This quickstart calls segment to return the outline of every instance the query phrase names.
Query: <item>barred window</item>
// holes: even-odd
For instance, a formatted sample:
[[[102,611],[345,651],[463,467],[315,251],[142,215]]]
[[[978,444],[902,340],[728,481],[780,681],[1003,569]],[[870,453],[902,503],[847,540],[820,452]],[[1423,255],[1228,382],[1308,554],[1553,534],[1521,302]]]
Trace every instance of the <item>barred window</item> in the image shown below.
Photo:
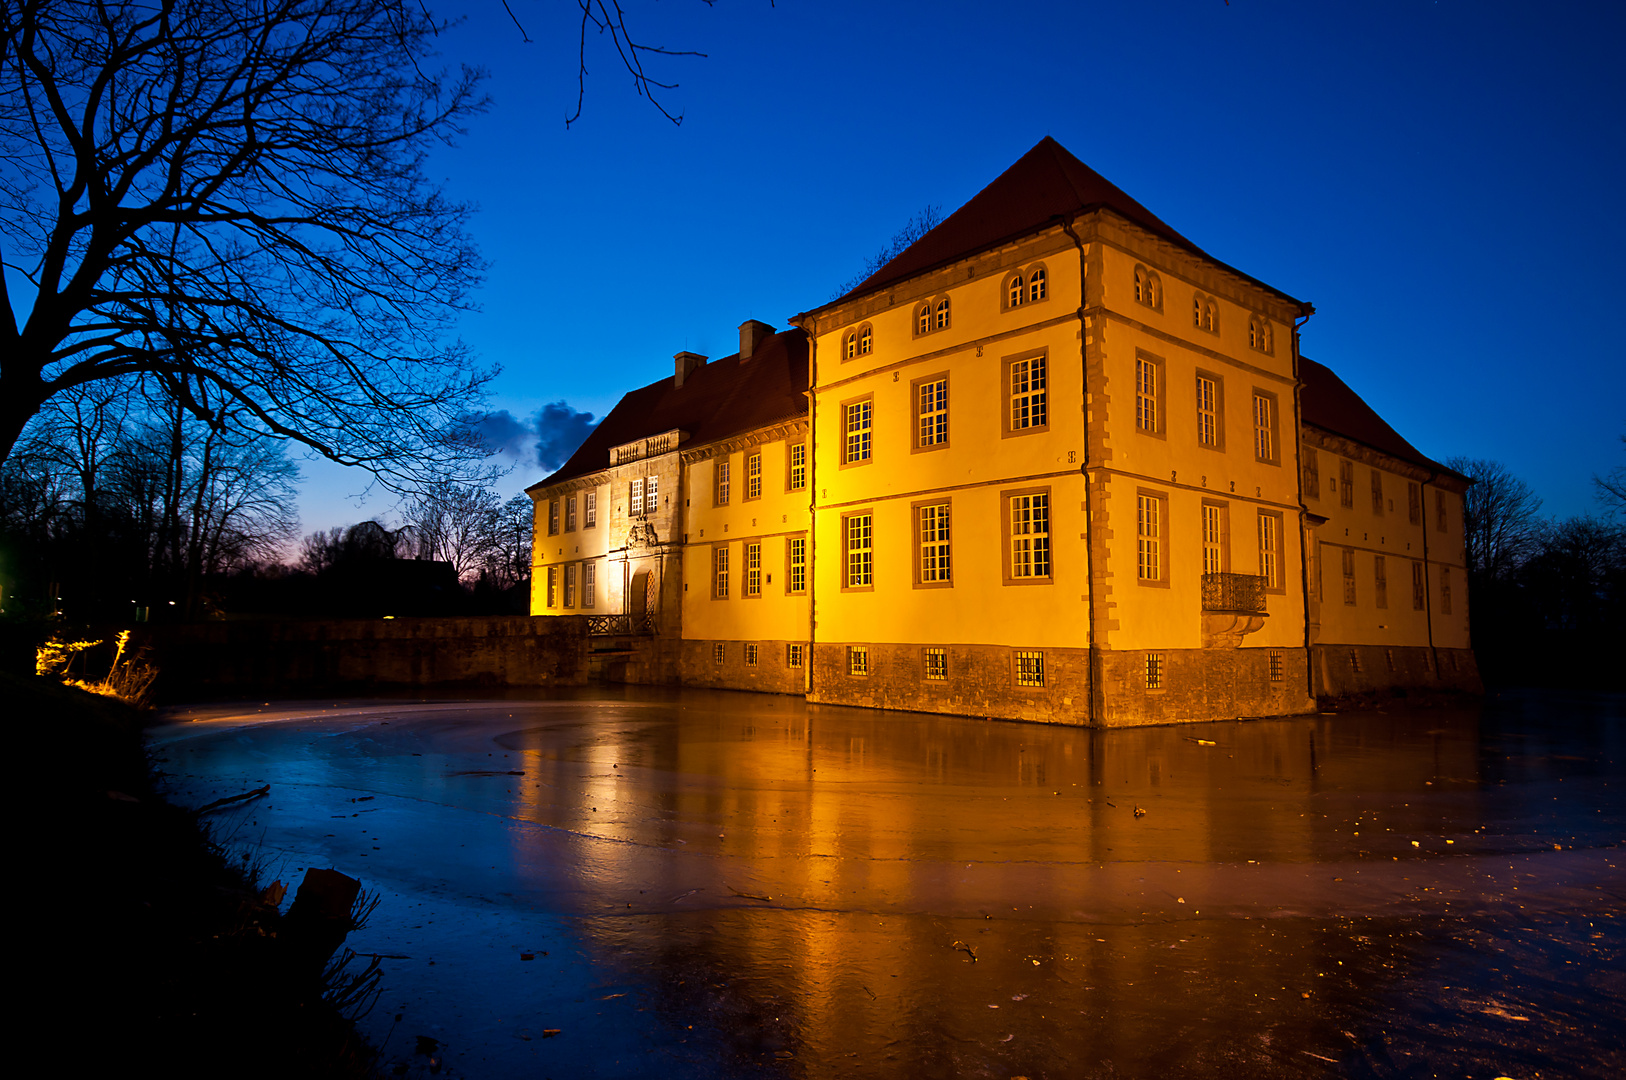
[[[726,654],[725,643],[721,642],[713,642],[713,663],[720,665],[724,663]]]
[[[1012,362],[1010,368],[1011,430],[1018,431],[1047,426],[1047,382],[1046,359],[1043,355]]]
[[[758,662],[758,645],[755,643],[747,643],[744,648],[745,656],[745,662],[747,666],[757,666]]]
[[[1218,387],[1216,380],[1199,374],[1196,378],[1197,421],[1198,443],[1203,446],[1217,447],[1219,442]]]
[[[853,463],[871,460],[871,451],[873,402],[870,398],[849,404],[845,408],[845,463]]]
[[[789,452],[789,465],[788,488],[793,491],[805,489],[807,484],[807,448],[805,442],[790,445]]]
[[[714,568],[714,579],[713,598],[727,599],[729,590],[729,548],[725,545],[719,545],[713,548]]]
[[[745,588],[745,595],[749,597],[760,597],[762,592],[762,575],[761,542],[753,542],[745,544],[745,567],[746,571]]]
[[[588,491],[584,497],[584,528],[595,528],[597,523],[597,506],[596,491]]]
[[[805,536],[795,536],[787,539],[787,591],[791,593],[801,593],[806,591],[806,581],[807,561],[806,557],[807,543]]]
[[[804,645],[797,643],[787,644],[786,665],[790,668],[801,668],[803,665]]]
[[[923,583],[945,583],[951,580],[949,504],[944,503],[918,507],[919,581]]]
[[[1159,581],[1163,579],[1161,536],[1162,499],[1154,495],[1138,494],[1137,499],[1137,578],[1144,581]]]
[[[947,663],[946,650],[942,648],[926,648],[923,655],[924,663],[924,679],[932,681],[943,681],[947,679]]]
[[[1040,687],[1045,686],[1045,676],[1044,653],[1040,651],[1017,651],[1014,656],[1015,666],[1015,680],[1017,686]]]
[[[1158,428],[1157,394],[1157,366],[1155,362],[1144,358],[1138,358],[1136,362],[1136,427],[1147,432],[1156,432]]]
[[[1279,650],[1268,650],[1268,664],[1269,680],[1273,682],[1282,681],[1284,677],[1283,662],[1283,653]]]
[[[923,447],[945,444],[948,440],[948,382],[947,377],[919,383],[917,402],[917,445]]]
[[[731,462],[725,458],[717,461],[715,475],[715,496],[714,500],[716,505],[728,505],[731,497]]]
[[[746,499],[759,499],[762,492],[762,454],[758,452],[749,455],[746,460],[747,474],[747,486]]]
[[[596,562],[585,562],[582,566],[582,607],[590,609],[596,607]]]
[[[845,543],[846,563],[845,584],[847,588],[864,588],[873,586],[872,515],[865,513],[845,517]]]
[[[1051,571],[1050,527],[1048,493],[1012,495],[1009,500],[1010,511],[1011,579],[1026,580],[1049,578]]]
[[[847,648],[849,674],[855,676],[867,676],[869,672],[868,654],[866,646],[858,645],[852,645]]]
[[[1145,684],[1147,689],[1163,689],[1163,676],[1164,654],[1157,652],[1148,652],[1145,657],[1144,673],[1145,677]]]

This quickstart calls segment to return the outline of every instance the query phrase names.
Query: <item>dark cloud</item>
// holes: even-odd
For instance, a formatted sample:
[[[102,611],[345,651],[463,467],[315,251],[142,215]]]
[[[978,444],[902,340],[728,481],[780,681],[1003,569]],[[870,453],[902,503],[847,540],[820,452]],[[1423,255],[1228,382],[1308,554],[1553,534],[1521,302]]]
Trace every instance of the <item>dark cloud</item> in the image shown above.
[[[523,463],[529,463],[535,432],[535,428],[515,417],[506,410],[466,416],[463,421],[492,455],[502,455]]]
[[[534,420],[536,462],[543,468],[551,471],[559,468],[584,441],[599,422],[592,414],[575,410],[562,400],[542,406]]]

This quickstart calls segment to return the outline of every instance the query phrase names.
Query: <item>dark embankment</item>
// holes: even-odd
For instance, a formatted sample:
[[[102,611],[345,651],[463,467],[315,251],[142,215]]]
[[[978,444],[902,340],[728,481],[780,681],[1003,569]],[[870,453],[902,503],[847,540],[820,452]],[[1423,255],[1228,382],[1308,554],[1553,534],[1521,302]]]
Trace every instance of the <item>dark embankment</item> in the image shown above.
[[[73,1075],[144,1075],[170,1077],[369,1077],[372,1055],[345,1019],[324,1003],[309,964],[290,962],[284,920],[240,868],[231,866],[194,815],[157,798],[141,738],[143,716],[122,704],[38,678],[0,674],[0,688],[14,748],[13,768],[27,793],[25,820],[14,825],[24,853],[14,872],[17,953],[29,959],[11,969],[26,1004],[20,1025],[40,1063]]]

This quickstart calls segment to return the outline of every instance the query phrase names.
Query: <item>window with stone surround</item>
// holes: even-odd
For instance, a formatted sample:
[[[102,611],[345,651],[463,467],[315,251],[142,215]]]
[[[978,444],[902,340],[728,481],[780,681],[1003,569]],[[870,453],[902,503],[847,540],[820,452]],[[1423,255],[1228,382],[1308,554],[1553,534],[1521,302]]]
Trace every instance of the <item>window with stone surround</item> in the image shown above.
[[[1043,354],[1011,360],[1008,365],[1009,433],[1019,434],[1048,429],[1047,357]]]
[[[1441,596],[1441,614],[1446,615],[1452,615],[1452,584],[1451,567],[1441,567],[1440,572]]]
[[[1279,444],[1277,396],[1272,392],[1255,388],[1253,395],[1253,419],[1255,438],[1256,461],[1269,464],[1279,464]]]
[[[867,589],[873,587],[873,517],[868,511],[843,516],[845,566],[844,570],[843,587],[847,589]]]
[[[552,536],[559,534],[560,514],[559,501],[556,499],[549,502],[548,521],[548,535]]]
[[[639,517],[643,511],[644,499],[643,492],[644,480],[641,476],[629,481],[629,489],[628,512],[630,517]]]
[[[1160,402],[1161,394],[1161,363],[1153,357],[1142,355],[1136,358],[1136,411],[1135,418],[1137,430],[1154,434],[1160,432],[1161,416]]]
[[[917,551],[917,583],[924,585],[948,585],[951,579],[950,503],[942,502],[915,506]]]
[[[1270,321],[1262,316],[1254,315],[1249,318],[1249,339],[1250,347],[1260,352],[1268,355],[1273,353],[1273,329]]]
[[[1201,505],[1202,521],[1203,574],[1227,573],[1228,560],[1227,525],[1228,507],[1222,504],[1206,502]]]
[[[1413,525],[1422,525],[1422,518],[1420,490],[1419,484],[1415,482],[1407,482],[1408,517],[1409,523]]]
[[[1353,462],[1347,459],[1339,459],[1339,489],[1340,505],[1345,508],[1353,509],[1354,501],[1354,467]]]
[[[914,385],[914,395],[916,406],[915,445],[916,449],[931,449],[947,446],[949,438],[948,392],[949,388],[948,376],[943,374],[916,381]]]
[[[1374,604],[1377,609],[1387,609],[1387,572],[1385,555],[1374,555]]]
[[[758,662],[758,645],[755,643],[747,643],[744,648],[745,662],[747,666],[757,666]]]
[[[867,676],[870,672],[867,646],[861,645],[849,645],[847,648],[848,674],[854,676]]]
[[[807,585],[807,539],[805,534],[786,538],[786,592],[792,594],[805,593]]]
[[[659,488],[659,476],[652,475],[646,478],[643,513],[647,516],[657,513],[659,502],[658,492]]]
[[[1447,532],[1447,510],[1443,491],[1436,490],[1436,531]]]
[[[1355,553],[1353,548],[1341,548],[1341,566],[1343,582],[1343,601],[1345,605],[1355,605],[1357,601],[1355,569]]]
[[[1156,690],[1163,689],[1164,669],[1164,654],[1160,652],[1148,652],[1145,656],[1144,670],[1145,686],[1147,690]]]
[[[804,490],[807,485],[807,448],[806,443],[789,444],[787,455],[787,490],[792,491]]]
[[[725,643],[721,642],[714,642],[712,651],[714,664],[720,665],[724,663],[726,655],[726,650]]]
[[[564,531],[569,533],[577,530],[577,496],[571,495],[565,499],[565,520]]]
[[[948,678],[946,649],[929,647],[923,650],[923,670],[924,678],[929,681],[944,681]]]
[[[1009,558],[1009,576],[1007,581],[1011,583],[1029,583],[1049,580],[1051,575],[1051,531],[1049,490],[1028,492],[1006,493]]]
[[[1028,687],[1041,688],[1045,686],[1045,665],[1043,652],[1034,650],[1019,650],[1014,652],[1013,660],[1015,684],[1020,687]]]
[[[871,461],[872,443],[873,398],[868,397],[845,404],[843,409],[844,425],[844,464],[856,464]]]
[[[1136,495],[1137,581],[1143,584],[1159,585],[1166,584],[1167,575],[1166,564],[1167,555],[1163,536],[1166,498],[1158,493],[1143,491]]]
[[[1197,440],[1200,446],[1216,449],[1223,448],[1222,382],[1219,376],[1200,371],[1196,376]]]
[[[752,500],[760,498],[762,493],[762,453],[754,452],[746,456],[746,490],[745,499]]]
[[[556,608],[558,604],[558,567],[548,567],[546,578],[546,606],[550,609]]]
[[[1273,511],[1260,511],[1257,516],[1257,526],[1259,561],[1259,575],[1265,579],[1264,588],[1269,591],[1284,592],[1282,540],[1283,522],[1281,514]]]
[[[1200,293],[1195,293],[1193,307],[1193,327],[1211,334],[1219,334],[1218,306],[1217,302],[1213,297]]]
[[[596,608],[596,563],[592,561],[582,563],[582,608],[587,609]]]
[[[573,563],[564,566],[564,608],[569,609],[576,607],[577,566]]]
[[[1320,482],[1318,457],[1316,448],[1307,446],[1302,449],[1303,457],[1303,477],[1305,493],[1307,497],[1320,499]]]
[[[1283,681],[1284,675],[1283,654],[1281,650],[1268,650],[1268,668],[1269,680],[1273,682]]]
[[[1373,514],[1382,517],[1384,513],[1384,496],[1382,472],[1374,467],[1371,471],[1371,494]]]
[[[597,502],[596,491],[587,491],[584,496],[584,529],[596,528],[597,520]]]
[[[731,463],[727,457],[716,459],[714,477],[714,505],[721,506],[729,504],[731,499]]]
[[[799,668],[803,667],[804,646],[799,643],[791,643],[787,645],[786,664],[788,668]]]
[[[729,594],[729,574],[730,570],[729,561],[729,548],[727,544],[717,544],[712,548],[713,558],[713,580],[712,599],[727,599]]]
[[[1134,272],[1134,298],[1137,303],[1155,310],[1162,310],[1162,292],[1160,278],[1156,273],[1141,265],[1136,265]]]
[[[760,542],[750,542],[744,545],[745,563],[745,597],[756,598],[762,596],[762,546]]]
[[[1426,582],[1425,571],[1423,563],[1413,560],[1411,567],[1412,577],[1412,605],[1414,611],[1423,611],[1426,606]]]

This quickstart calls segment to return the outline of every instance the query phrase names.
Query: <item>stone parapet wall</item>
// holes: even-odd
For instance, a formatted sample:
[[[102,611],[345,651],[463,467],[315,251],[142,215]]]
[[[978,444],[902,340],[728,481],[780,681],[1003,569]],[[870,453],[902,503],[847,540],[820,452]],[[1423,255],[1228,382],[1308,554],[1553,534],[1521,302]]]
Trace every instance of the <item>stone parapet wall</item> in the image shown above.
[[[1315,681],[1314,692],[1319,696],[1372,693],[1397,689],[1418,690],[1451,690],[1483,694],[1483,686],[1474,653],[1471,649],[1430,648],[1425,646],[1392,646],[1319,643],[1312,646],[1312,667]]]
[[[1309,691],[1306,651],[1302,648],[1220,648],[1212,649],[1167,649],[1154,652],[1161,660],[1161,688],[1147,687],[1148,651],[1107,651],[1100,653],[1098,684],[1102,696],[1101,727],[1120,727],[1214,721],[1250,717],[1294,715],[1315,711]],[[1271,654],[1277,655],[1276,679],[1272,677]]]
[[[1014,650],[1008,646],[960,645],[947,647],[947,680],[926,680],[922,647],[917,645],[866,643],[870,672],[867,676],[849,675],[846,644],[819,644],[812,646],[812,690],[808,697],[812,702],[1086,726],[1089,720],[1089,650],[1072,648],[1044,648],[1045,686],[1029,687],[1015,685]]]
[[[147,647],[160,672],[160,693],[169,699],[199,695],[454,686],[505,687],[576,686],[587,682],[586,628],[584,618],[483,617],[240,621],[145,627],[137,631],[136,642]]]

